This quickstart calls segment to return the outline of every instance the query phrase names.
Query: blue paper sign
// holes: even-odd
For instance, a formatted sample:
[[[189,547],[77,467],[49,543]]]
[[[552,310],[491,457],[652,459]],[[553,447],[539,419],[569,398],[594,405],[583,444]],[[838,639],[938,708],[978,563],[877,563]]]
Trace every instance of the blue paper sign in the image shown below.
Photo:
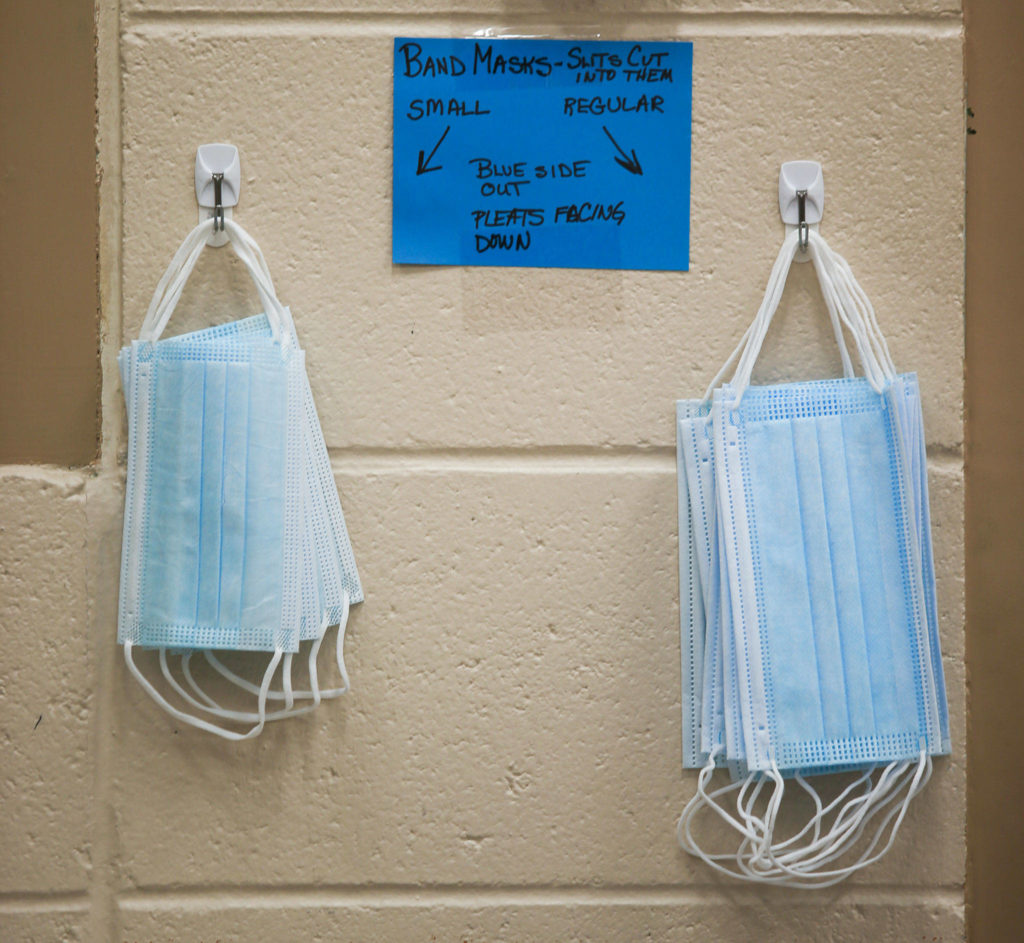
[[[689,235],[692,44],[683,42],[633,42],[396,38],[394,44],[393,252],[394,263],[684,270],[689,266]]]

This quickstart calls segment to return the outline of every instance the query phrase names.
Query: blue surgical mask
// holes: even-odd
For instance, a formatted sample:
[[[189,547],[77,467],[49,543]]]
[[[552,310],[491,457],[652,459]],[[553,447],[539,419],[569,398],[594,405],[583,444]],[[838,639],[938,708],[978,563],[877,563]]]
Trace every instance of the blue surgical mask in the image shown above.
[[[301,594],[300,640],[314,642],[308,653],[309,688],[290,690],[291,656],[285,655],[282,671],[284,690],[269,692],[270,699],[286,702],[286,710],[296,713],[311,709],[322,699],[336,697],[348,691],[348,677],[344,661],[343,647],[349,607],[363,599],[363,593],[308,378],[303,375],[303,418],[304,462],[303,575]],[[270,323],[265,313],[159,342],[170,345],[186,340],[232,340],[241,344],[264,339],[271,334]],[[195,681],[186,656],[182,659],[182,674],[193,693],[182,690],[178,682],[165,670],[167,681],[195,707],[231,719],[247,719],[237,712],[222,710]],[[326,627],[336,625],[335,659],[342,684],[338,687],[319,688],[317,658]],[[252,694],[258,694],[257,686],[231,671],[213,651],[205,651],[204,658],[223,677]],[[313,701],[311,707],[291,708],[295,699]],[[285,309],[292,336],[298,344],[290,312]]]
[[[733,391],[725,387],[716,397],[716,443],[729,575],[734,610],[742,612],[737,651],[738,673],[751,679],[740,688],[749,763],[753,769],[784,769],[917,758],[923,743],[929,753],[942,751],[929,666],[924,659],[928,633],[919,567],[912,558],[915,524],[901,484],[906,478],[888,398],[875,392],[865,381],[847,380],[748,390],[737,409]]]
[[[209,601],[213,559],[220,565],[216,576],[229,594],[234,585],[249,582],[262,588],[264,607],[280,596],[289,630],[269,641],[231,632],[222,618],[212,632],[197,619],[176,635],[172,645],[149,625],[143,638],[127,639],[126,658],[134,642],[159,647],[163,676],[181,698],[204,713],[257,725],[247,734],[237,734],[173,708],[129,661],[130,668],[150,694],[177,718],[234,739],[257,734],[265,721],[309,711],[324,697],[338,696],[348,688],[341,647],[350,603],[361,600],[362,592],[290,313],[277,301],[262,253],[240,226],[227,222],[229,240],[251,273],[265,306],[266,314],[165,340],[158,340],[207,236],[200,226],[188,237],[160,283],[138,341],[122,353],[122,375],[131,424],[145,398],[146,358],[160,364],[188,363],[177,404],[169,409],[177,421],[151,424],[178,454],[179,467],[198,467],[204,484],[199,491],[199,538],[180,507],[189,508],[194,487],[188,475],[174,474],[180,502],[166,502],[166,515],[182,533],[170,534],[177,556],[154,546],[126,557],[122,584],[131,587],[135,572],[167,565],[181,586],[175,605],[187,615],[187,567],[179,558],[194,552],[198,599]],[[200,648],[219,673],[258,697],[258,712],[224,709],[195,682],[190,666],[191,652]],[[270,352],[282,352],[287,365],[287,396],[263,373],[250,385],[255,431],[244,425],[239,415],[239,364],[263,364]],[[221,663],[215,651],[248,647],[276,652],[260,685],[239,677]],[[344,685],[337,689],[319,689],[315,658],[329,624],[338,624],[337,661]],[[291,661],[301,639],[314,639],[309,655],[310,691],[292,690]],[[263,446],[277,425],[283,425],[286,457],[283,465]],[[186,691],[168,668],[167,647],[182,651],[182,673],[193,692]],[[135,489],[130,445],[129,492],[135,503],[160,507],[160,499]],[[199,455],[182,442],[188,423],[202,426]],[[258,461],[239,461],[240,450],[232,435],[258,451]],[[268,683],[283,655],[283,691],[273,691]],[[170,402],[175,367],[160,369],[168,377],[163,401]],[[226,471],[220,493],[214,481],[218,455]],[[285,505],[282,524],[275,533],[266,523],[279,517],[275,502]],[[259,501],[258,510],[234,508],[242,498]],[[266,714],[266,700],[285,701],[284,709]],[[248,482],[253,473],[268,478],[262,490]],[[255,623],[264,633],[271,624],[263,610]],[[221,381],[219,362],[227,362],[229,381]],[[293,707],[296,699],[312,698],[310,707]],[[192,381],[199,371],[204,375],[205,390]],[[279,591],[266,575],[271,570],[278,575]],[[126,517],[126,555],[130,547],[128,513]],[[221,383],[230,390],[217,398]],[[244,535],[240,546],[232,528]],[[217,428],[223,431],[218,453]]]
[[[128,496],[123,554],[119,641],[150,647],[297,651],[300,607],[297,587],[301,532],[301,389],[304,356],[294,345],[270,339],[243,352],[237,345],[183,343],[168,347],[137,340],[121,354],[130,378]],[[286,560],[296,572],[287,573]]]
[[[796,886],[825,886],[879,858],[890,846],[909,803],[931,775],[931,756],[949,751],[948,722],[937,632],[919,394],[913,375],[897,375],[870,306],[845,263],[813,232],[810,250],[834,323],[846,325],[855,343],[866,376],[765,387],[750,387],[750,375],[795,251],[795,234],[783,245],[762,308],[736,353],[740,360],[732,382],[714,390],[710,426],[713,443],[713,503],[719,526],[718,577],[727,588],[718,609],[724,675],[724,741],[712,747],[694,798],[680,822],[680,842],[715,868],[748,880]],[[736,853],[708,856],[689,831],[693,815],[704,805],[713,805],[744,839]],[[815,797],[818,810],[803,831],[781,843],[772,834],[783,795],[784,773]],[[888,763],[874,783],[866,772],[827,810],[803,776]],[[723,755],[750,772],[734,786],[708,793],[710,774]],[[837,868],[831,863],[853,850],[870,820],[881,817],[873,838],[854,863]],[[719,805],[719,796],[739,787],[735,815]],[[763,817],[752,812],[766,782],[773,785]],[[688,454],[682,455],[690,495],[699,479]],[[837,817],[822,834],[829,813]]]
[[[754,330],[753,325],[711,384],[703,399],[677,401],[677,477],[679,484],[679,515],[684,767],[701,767],[714,752],[720,765],[726,765],[738,775],[746,775],[745,750],[739,723],[738,688],[733,660],[726,674],[723,651],[732,649],[731,607],[727,587],[719,578],[723,550],[719,537],[721,525],[716,510],[715,468],[710,414],[712,391],[728,366],[740,356]],[[854,375],[837,311],[829,309],[845,376]],[[788,259],[778,260],[772,278],[779,292],[784,282]],[[691,568],[700,575],[696,585],[691,585]]]
[[[347,594],[348,604],[362,602],[363,593],[325,442],[307,375],[303,373],[303,451],[305,464],[304,479],[307,485],[304,533],[309,536],[310,552],[316,557],[314,570],[319,577],[314,588],[316,603],[311,612],[306,604],[300,638],[304,640],[315,638],[324,619],[331,625],[338,624]],[[192,333],[162,340],[160,344],[173,345],[188,341],[203,343],[214,341],[235,342],[242,344],[265,342],[272,334],[268,316],[261,314]],[[289,311],[288,320],[293,341],[299,345]]]

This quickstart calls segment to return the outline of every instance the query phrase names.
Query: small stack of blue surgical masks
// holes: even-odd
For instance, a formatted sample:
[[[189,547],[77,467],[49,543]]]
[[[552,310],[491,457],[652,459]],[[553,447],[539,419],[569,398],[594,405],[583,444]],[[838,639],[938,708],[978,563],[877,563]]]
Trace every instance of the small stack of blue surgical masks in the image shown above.
[[[787,237],[776,261],[762,306],[745,335],[702,399],[677,403],[684,767],[700,769],[696,793],[684,811],[676,830],[681,846],[717,871],[752,882],[809,888],[832,885],[882,857],[891,847],[913,797],[923,789],[932,772],[931,757],[951,750],[938,632],[921,403],[915,374],[897,374],[870,303],[844,260],[813,230],[806,246],[825,296],[846,376],[839,379],[752,387],[751,373],[799,247],[797,232]],[[820,798],[814,776],[846,771],[851,779],[829,802]],[[856,377],[844,337],[851,337],[864,375]],[[732,781],[711,787],[717,767],[726,768]],[[798,807],[811,810],[806,820],[792,821]],[[732,381],[718,384],[735,361]],[[783,802],[794,789],[802,802]]]
[[[224,220],[225,234],[255,283],[265,313],[188,334],[160,339],[215,223],[211,218],[190,232],[158,285],[138,339],[121,351],[119,362],[128,415],[129,441],[118,633],[128,667],[147,693],[176,719],[235,741],[259,735],[266,722],[312,711],[323,699],[340,696],[349,688],[342,647],[350,606],[363,600],[362,589],[290,310],[279,303],[260,247],[236,222]],[[225,707],[197,679],[192,660],[199,652],[206,662],[206,672],[256,701],[252,710]],[[337,687],[320,687],[317,660],[328,627],[337,625]],[[270,657],[260,679],[247,679],[222,661],[225,651],[266,651]],[[154,648],[170,701],[137,666],[134,647]],[[308,687],[294,688],[291,662],[307,641]],[[271,685],[280,666],[281,688]]]

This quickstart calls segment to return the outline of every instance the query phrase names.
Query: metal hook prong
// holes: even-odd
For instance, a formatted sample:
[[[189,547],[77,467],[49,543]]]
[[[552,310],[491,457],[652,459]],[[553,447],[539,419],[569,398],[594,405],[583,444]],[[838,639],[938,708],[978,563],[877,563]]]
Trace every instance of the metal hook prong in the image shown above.
[[[806,207],[807,189],[801,189],[796,191],[796,195],[798,203],[798,244],[801,251],[807,251],[809,242],[809,225],[806,220]]]
[[[223,172],[213,172],[212,177],[214,188],[214,210],[213,214],[214,224],[214,231],[224,231],[224,218],[225,220],[224,208],[222,204],[222,184],[224,176]],[[801,219],[803,215],[801,202]]]

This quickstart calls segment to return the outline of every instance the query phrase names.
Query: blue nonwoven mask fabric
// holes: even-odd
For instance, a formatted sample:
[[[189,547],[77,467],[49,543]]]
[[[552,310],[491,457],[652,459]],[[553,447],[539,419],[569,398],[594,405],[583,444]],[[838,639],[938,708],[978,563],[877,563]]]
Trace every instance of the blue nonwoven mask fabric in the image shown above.
[[[716,763],[730,768],[736,776],[745,775],[745,747],[740,736],[738,697],[734,668],[725,674],[724,649],[731,646],[731,610],[727,585],[720,581],[722,547],[719,537],[722,522],[718,521],[711,419],[711,399],[715,385],[741,353],[754,329],[752,325],[701,399],[677,401],[677,478],[679,485],[679,520],[683,733],[683,768],[700,768],[717,748]],[[837,312],[829,310],[846,377],[854,375]],[[771,275],[768,300],[780,297],[789,263],[778,259]]]
[[[320,576],[318,592],[330,625],[336,625],[341,615],[345,594],[350,604],[362,602],[363,593],[344,517],[307,374],[302,375],[303,416],[302,431],[304,448],[305,474],[310,487],[308,532],[313,540]],[[261,314],[189,334],[168,338],[159,343],[169,345],[187,342],[234,341],[241,344],[264,342],[272,333],[268,316]],[[287,308],[289,330],[296,345],[298,340]],[[315,634],[304,630],[299,634],[303,639],[314,638]]]
[[[348,689],[341,646],[350,604],[363,597],[290,312],[278,302],[261,252],[249,235],[232,220],[224,224],[231,246],[251,274],[266,313],[175,338],[159,339],[212,228],[212,219],[189,233],[159,284],[138,339],[122,352],[120,361],[129,419],[129,449],[119,637],[130,669],[151,697],[178,719],[233,740],[258,735],[265,722],[305,712]],[[225,709],[195,682],[189,659],[200,650],[219,672],[258,698],[255,712]],[[187,704],[205,714],[254,725],[245,733],[225,728],[173,706],[136,667],[131,650],[136,645],[158,649],[163,677]],[[225,668],[217,653],[243,649],[274,652],[261,683],[254,684]],[[343,683],[340,689],[319,688],[315,659],[327,628],[338,624],[337,660]],[[313,639],[309,655],[310,691],[292,688],[291,661],[303,639]],[[167,653],[180,655],[187,690],[170,672]],[[282,691],[271,690],[271,679],[282,662]],[[266,712],[266,701],[284,701],[284,709]],[[232,620],[234,596],[240,597],[239,616]],[[305,697],[313,704],[294,706]]]
[[[845,262],[812,230],[809,249],[841,345],[843,325],[853,339],[864,375],[851,377],[844,351],[845,378],[757,387],[749,379],[797,249],[795,233],[783,244],[761,309],[734,355],[739,360],[733,380],[712,390],[709,429],[713,445],[713,503],[719,529],[718,578],[725,589],[719,605],[724,669],[724,737],[704,742],[707,752],[696,794],[679,821],[680,844],[715,869],[749,881],[800,887],[828,886],[878,859],[891,847],[910,802],[929,780],[932,756],[949,752],[948,718],[938,636],[920,397],[915,376],[897,373],[869,302]],[[816,811],[804,829],[782,841],[773,835],[788,778],[813,797]],[[702,808],[712,808],[742,839],[736,851],[709,854],[694,837],[691,821]],[[853,769],[863,771],[838,800],[824,807],[808,779],[815,774]],[[723,758],[735,762],[734,784],[709,792],[711,774]],[[690,492],[700,477],[680,435],[681,467]],[[720,800],[735,790],[736,811],[729,811]]]
[[[303,420],[305,507],[303,538],[309,567],[304,577],[300,640],[314,640],[309,656],[310,689],[292,691],[294,699],[337,697],[348,689],[348,676],[344,665],[343,646],[349,605],[362,601],[363,593],[308,378],[303,376]],[[162,340],[161,344],[173,345],[185,341],[220,341],[229,339],[241,344],[260,341],[271,335],[270,323],[265,313],[189,334]],[[325,628],[331,625],[338,625],[335,649],[337,666],[343,683],[340,688],[318,689],[316,659]],[[251,693],[256,693],[255,686],[227,668],[214,651],[205,651],[204,657],[219,674]],[[195,682],[186,659],[183,663],[185,679],[195,694],[210,704]],[[286,655],[283,671],[286,684],[290,674],[291,666]],[[289,311],[285,309],[293,338],[297,339]],[[270,697],[281,700],[285,692],[270,691]]]
[[[289,430],[288,401],[299,393],[296,372],[302,353],[265,347],[240,358],[232,347],[182,345],[170,352],[136,341],[128,352],[133,380],[132,418],[129,425],[131,502],[118,640],[150,647],[296,651],[299,611],[294,578],[288,583],[285,560],[296,558],[301,512],[298,471],[288,466],[298,458],[297,429]]]

